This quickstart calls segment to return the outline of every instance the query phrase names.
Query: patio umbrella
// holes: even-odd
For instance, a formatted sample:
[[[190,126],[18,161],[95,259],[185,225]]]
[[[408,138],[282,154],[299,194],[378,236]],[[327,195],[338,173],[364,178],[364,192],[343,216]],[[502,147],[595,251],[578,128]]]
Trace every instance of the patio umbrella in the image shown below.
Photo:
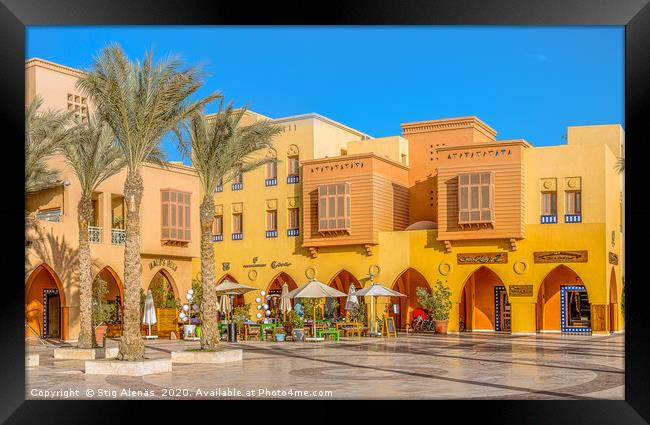
[[[284,318],[286,321],[286,314],[291,311],[292,308],[290,299],[286,298],[282,298],[289,293],[288,284],[284,283],[282,286],[281,298],[280,309],[283,314],[284,314]]]
[[[345,297],[346,294],[334,288],[328,286],[312,278],[309,282],[282,296],[283,299],[300,298],[317,298],[340,297]],[[313,311],[313,335],[315,338],[315,326],[316,328],[315,311],[316,307],[314,304]]]
[[[216,288],[217,294],[223,296],[227,295],[231,297],[231,301],[229,307],[234,310],[234,296],[243,294],[258,289],[253,287],[252,287],[227,280],[224,280],[221,284],[217,285]],[[234,319],[231,314],[230,333],[230,342],[236,342],[235,332]]]
[[[374,298],[379,296],[400,297],[405,297],[407,296],[391,289],[385,287],[377,283],[372,283],[371,285],[356,292],[356,296],[367,296],[371,297],[371,310],[373,319],[369,326],[375,328],[374,333],[377,333],[375,320],[374,319]]]
[[[230,314],[230,304],[227,296],[223,295],[222,295],[218,304],[218,311],[222,313],[223,313],[226,317],[229,312]]]
[[[355,308],[355,307],[359,305],[359,302],[356,293],[356,289],[355,287],[352,283],[349,288],[348,294],[345,306],[345,310],[351,310]]]
[[[152,292],[151,290],[148,290],[145,300],[144,311],[142,322],[143,324],[148,325],[148,336],[151,336],[151,325],[157,323],[155,308]]]

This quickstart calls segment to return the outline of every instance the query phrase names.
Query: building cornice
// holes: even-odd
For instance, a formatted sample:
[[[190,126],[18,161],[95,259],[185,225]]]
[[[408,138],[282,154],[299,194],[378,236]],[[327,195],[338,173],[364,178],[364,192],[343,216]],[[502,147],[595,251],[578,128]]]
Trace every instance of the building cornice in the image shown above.
[[[475,116],[468,116],[466,117],[449,118],[443,119],[422,121],[409,123],[403,123],[400,125],[404,135],[428,132],[450,130],[466,128],[475,128],[476,130],[493,139],[496,137],[497,132]]]
[[[363,159],[367,158],[376,159],[397,167],[407,171],[409,170],[409,167],[404,165],[400,163],[376,154],[371,152],[364,152],[361,153],[331,157],[327,157],[315,159],[311,159],[300,161],[300,165],[313,165],[322,163],[333,162],[346,161],[358,159]]]
[[[25,64],[26,69],[36,66],[51,70],[69,75],[75,77],[81,77],[84,73],[84,72],[75,68],[70,67],[49,61],[39,58],[33,58],[26,61]]]
[[[507,146],[522,146],[526,148],[530,148],[533,146],[527,142],[523,139],[518,139],[516,140],[504,140],[492,142],[484,143],[483,142],[471,144],[452,146],[437,147],[436,150],[441,152],[446,151],[450,151],[468,149],[486,148],[495,147],[497,148]]]
[[[272,119],[272,122],[278,124],[302,120],[312,119],[316,119],[339,128],[368,139],[372,138],[372,136],[347,126],[341,123],[316,113],[305,113],[307,114],[302,114],[274,119]]]

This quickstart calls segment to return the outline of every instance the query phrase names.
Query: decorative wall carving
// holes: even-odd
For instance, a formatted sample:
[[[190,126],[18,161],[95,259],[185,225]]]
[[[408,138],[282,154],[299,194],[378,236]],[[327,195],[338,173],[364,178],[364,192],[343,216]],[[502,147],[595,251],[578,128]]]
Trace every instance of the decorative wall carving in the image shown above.
[[[294,144],[293,144],[288,147],[287,155],[290,156],[295,156],[299,155],[299,148]]]
[[[506,252],[500,252],[498,253],[475,253],[457,254],[457,260],[458,264],[491,264],[508,263],[508,256]]]
[[[533,253],[534,259],[534,263],[558,263],[569,262],[582,263],[588,261],[588,250],[580,250],[578,251],[555,251],[535,252]]]
[[[614,265],[618,265],[618,255],[612,252],[609,252],[608,255],[608,260],[610,264]]]
[[[509,296],[512,297],[520,296],[529,297],[533,296],[533,285],[531,284],[529,285],[510,285],[509,288]]]
[[[269,210],[276,210],[277,208],[277,199],[268,199],[270,200],[266,200],[266,209]]]

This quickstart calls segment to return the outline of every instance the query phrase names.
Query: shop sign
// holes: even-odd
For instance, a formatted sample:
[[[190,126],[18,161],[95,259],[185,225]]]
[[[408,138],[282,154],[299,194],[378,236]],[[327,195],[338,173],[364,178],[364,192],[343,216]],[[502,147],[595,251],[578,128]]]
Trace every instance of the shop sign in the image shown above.
[[[253,257],[252,262],[252,264],[247,264],[243,265],[244,268],[259,267],[266,267],[267,264],[265,263],[258,263],[258,257]]]
[[[271,268],[274,269],[281,267],[289,267],[291,264],[291,262],[283,262],[273,261],[271,264]]]
[[[588,250],[581,250],[579,251],[559,251],[537,252],[533,252],[534,258],[534,263],[561,263],[566,262],[583,263],[588,261]]]
[[[506,252],[499,253],[481,253],[461,254],[457,254],[457,260],[458,264],[503,264],[508,262],[508,256]]]
[[[613,265],[618,265],[618,255],[614,253],[610,252],[608,254],[609,259],[609,263]]]
[[[149,269],[151,270],[156,267],[160,266],[161,267],[165,267],[169,268],[174,271],[178,270],[177,269],[177,266],[172,260],[164,258],[159,258],[152,260],[149,264]]]
[[[517,296],[521,296],[528,297],[533,296],[533,286],[532,284],[530,285],[510,285],[509,288],[509,295],[510,297]]]

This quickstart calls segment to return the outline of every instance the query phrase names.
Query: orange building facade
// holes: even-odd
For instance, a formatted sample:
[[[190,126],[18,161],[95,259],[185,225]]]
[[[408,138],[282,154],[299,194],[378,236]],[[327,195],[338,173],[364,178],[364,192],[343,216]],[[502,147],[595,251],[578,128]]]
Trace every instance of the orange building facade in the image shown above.
[[[237,302],[249,304],[252,319],[263,319],[266,296],[279,292],[285,282],[291,290],[313,277],[344,292],[369,285],[371,273],[374,281],[403,293],[408,297],[377,299],[377,314],[391,315],[402,330],[413,321],[413,311],[420,309],[415,288],[431,288],[440,280],[452,290],[449,331],[533,333],[539,332],[606,333],[623,331],[624,323],[620,307],[623,268],[622,177],[615,170],[616,159],[623,154],[624,134],[620,125],[569,126],[566,145],[535,147],[524,140],[498,140],[496,131],[476,117],[450,118],[402,124],[400,135],[376,138],[318,114],[305,114],[274,119],[250,112],[247,120],[270,119],[284,131],[274,140],[274,148],[258,155],[276,157],[279,163],[245,173],[239,181],[225,182],[215,193],[214,249],[218,282],[226,278],[258,288]],[[41,227],[41,234],[28,249],[26,279],[26,319],[39,335],[74,340],[78,332],[78,289],[74,276],[74,251],[77,243],[75,179],[55,157],[54,163],[66,183],[27,197],[27,207]],[[159,272],[170,282],[178,299],[200,274],[198,220],[199,183],[193,168],[173,163],[166,169],[148,166],[143,170],[145,189],[142,244],[143,290]],[[111,296],[120,294],[123,271],[123,247],[113,242],[113,225],[122,208],[123,172],[103,184],[96,195],[100,240],[91,245],[96,272],[115,283]],[[32,59],[26,63],[27,81],[26,102],[39,92],[52,107],[82,109],[83,101],[73,90],[75,69]],[[182,244],[165,244],[160,221],[164,188],[190,194],[190,238]],[[341,305],[336,314],[346,314]]]

